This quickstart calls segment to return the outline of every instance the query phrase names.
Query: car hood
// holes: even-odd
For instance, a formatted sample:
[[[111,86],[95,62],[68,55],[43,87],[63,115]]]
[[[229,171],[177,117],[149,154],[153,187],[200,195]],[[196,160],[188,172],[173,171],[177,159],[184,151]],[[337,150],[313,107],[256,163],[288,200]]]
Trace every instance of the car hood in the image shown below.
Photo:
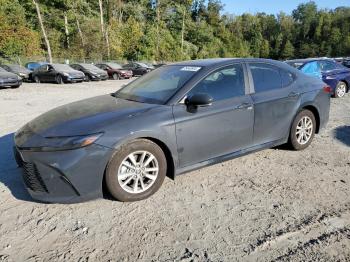
[[[9,72],[0,72],[0,78],[14,78],[18,79],[16,74]]]
[[[110,123],[115,123],[115,121],[125,118],[131,118],[138,114],[157,106],[158,105],[142,103],[116,98],[111,95],[103,95],[75,102],[56,108],[41,115],[28,123],[15,133],[15,142],[18,147],[35,147],[35,141],[44,137],[59,137],[85,135],[99,132],[103,132],[105,127]]]
[[[80,71],[76,70],[62,71],[58,70],[58,72],[63,73],[65,73],[71,76],[84,76],[84,73]]]
[[[106,72],[101,70],[102,71],[98,70],[92,70],[89,72],[95,73],[93,74],[106,75],[108,74]]]

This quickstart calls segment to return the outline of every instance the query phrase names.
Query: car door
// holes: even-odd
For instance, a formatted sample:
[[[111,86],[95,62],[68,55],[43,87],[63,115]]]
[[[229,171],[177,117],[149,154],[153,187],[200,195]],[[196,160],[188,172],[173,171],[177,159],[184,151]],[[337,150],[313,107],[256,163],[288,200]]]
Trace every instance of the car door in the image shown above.
[[[36,74],[39,78],[41,82],[48,82],[48,65],[44,64],[46,65],[41,65],[37,70]]]
[[[232,65],[223,67],[208,75],[189,91],[186,97],[199,93],[205,93],[209,95],[213,98],[213,102],[210,106],[204,107],[198,107],[194,112],[188,109],[185,103],[179,103],[173,107],[173,111],[176,128],[176,134],[180,166],[184,167],[231,153],[252,146],[254,113],[251,97],[246,94],[247,90],[244,68],[242,64],[234,64]]]
[[[48,65],[47,78],[48,80],[46,81],[51,82],[55,82],[56,80],[57,72],[52,65]]]
[[[144,74],[146,69],[142,66],[138,64],[133,64],[135,65],[134,70],[136,75],[142,75]]]
[[[259,145],[275,141],[286,138],[288,136],[291,123],[295,115],[298,108],[298,102],[300,95],[298,89],[295,85],[295,76],[290,72],[284,69],[281,69],[273,65],[265,63],[248,63],[250,71],[249,73],[254,92],[251,94],[254,104],[254,145]]]

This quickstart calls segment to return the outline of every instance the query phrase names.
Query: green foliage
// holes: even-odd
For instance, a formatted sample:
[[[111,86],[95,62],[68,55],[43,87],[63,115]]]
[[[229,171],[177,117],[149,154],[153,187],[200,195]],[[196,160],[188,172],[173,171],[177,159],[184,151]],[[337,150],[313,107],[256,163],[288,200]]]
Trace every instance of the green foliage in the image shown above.
[[[110,50],[110,59],[119,60],[134,60],[169,61],[216,57],[260,57],[278,59],[287,59],[295,57],[328,56],[343,56],[350,55],[350,7],[341,7],[330,10],[319,10],[314,2],[310,1],[300,5],[289,15],[281,13],[276,16],[263,13],[236,15],[223,14],[224,6],[220,0],[103,0],[105,28],[108,35]],[[97,0],[37,0],[39,4],[54,57],[75,60],[98,60],[107,59],[107,44],[101,34],[99,4]],[[45,54],[41,32],[32,0],[0,0],[0,56],[30,56]],[[68,35],[65,31],[65,15],[67,22]]]
[[[16,0],[0,0],[0,57],[6,58],[11,57],[16,57],[20,55],[25,55],[29,56],[41,54],[40,41],[40,37],[38,33],[30,28],[27,27],[26,23],[25,14],[25,10],[21,6]]]

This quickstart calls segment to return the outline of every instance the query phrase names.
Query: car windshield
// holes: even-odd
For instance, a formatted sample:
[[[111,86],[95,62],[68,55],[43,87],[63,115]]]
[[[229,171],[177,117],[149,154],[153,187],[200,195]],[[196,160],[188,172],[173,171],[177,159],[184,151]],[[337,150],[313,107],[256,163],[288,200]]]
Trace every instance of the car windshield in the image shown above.
[[[65,72],[73,71],[75,70],[68,65],[66,64],[53,64],[54,69],[58,71],[65,71]]]
[[[88,70],[101,71],[101,69],[92,64],[80,64],[82,67]]]
[[[194,75],[202,68],[200,67],[174,65],[172,66],[165,66],[157,69],[132,82],[120,90],[115,93],[115,96],[121,98],[134,101],[146,103],[164,104]]]
[[[0,72],[7,72],[7,70],[6,70],[1,67],[0,68]]]
[[[122,69],[122,66],[116,63],[107,63],[107,65],[113,69]]]
[[[299,69],[306,63],[300,62],[288,62],[286,63],[293,67]]]
[[[150,66],[144,63],[138,63],[136,64],[142,67],[149,68]]]

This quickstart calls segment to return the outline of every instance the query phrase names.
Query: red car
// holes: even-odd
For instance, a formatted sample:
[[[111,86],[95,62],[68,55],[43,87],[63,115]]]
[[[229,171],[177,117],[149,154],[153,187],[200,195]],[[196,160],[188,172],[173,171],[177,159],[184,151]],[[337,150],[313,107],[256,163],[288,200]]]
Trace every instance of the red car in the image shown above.
[[[109,77],[114,79],[115,80],[124,79],[128,79],[132,77],[133,76],[133,72],[131,70],[123,69],[122,66],[116,63],[110,62],[106,62],[108,63],[102,63],[96,64],[96,66],[103,70],[104,70],[108,73]]]

